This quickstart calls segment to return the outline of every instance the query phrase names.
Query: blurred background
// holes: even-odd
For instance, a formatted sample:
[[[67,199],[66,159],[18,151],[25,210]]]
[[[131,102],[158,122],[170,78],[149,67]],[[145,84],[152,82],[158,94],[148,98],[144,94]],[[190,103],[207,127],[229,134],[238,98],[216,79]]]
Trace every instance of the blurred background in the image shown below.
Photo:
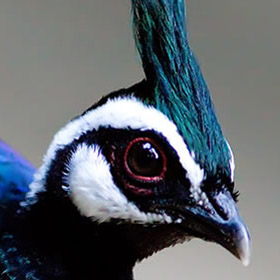
[[[196,240],[186,244],[167,249],[138,265],[135,270],[135,280],[154,279],[170,280],[197,279],[256,279],[278,279],[280,269],[280,188],[279,184],[280,166],[280,98],[279,94],[280,44],[280,0],[210,0],[187,0],[188,10],[188,27],[191,44],[199,60],[210,89],[222,127],[235,153],[237,169],[236,174],[236,184],[241,193],[239,208],[250,228],[253,241],[253,252],[251,265],[245,268],[221,247]],[[104,95],[114,90],[131,85],[142,79],[143,75],[132,37],[130,26],[130,0],[0,0],[0,137],[22,152],[25,156],[38,166],[55,132],[70,119],[84,110]]]

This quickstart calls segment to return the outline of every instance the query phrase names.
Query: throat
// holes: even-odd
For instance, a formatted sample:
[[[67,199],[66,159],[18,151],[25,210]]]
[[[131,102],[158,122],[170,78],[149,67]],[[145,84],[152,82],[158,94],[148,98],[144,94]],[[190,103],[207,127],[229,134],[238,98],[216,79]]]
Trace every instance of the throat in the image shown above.
[[[8,233],[12,234],[17,242],[18,251],[23,256],[30,261],[35,263],[36,269],[49,277],[57,279],[94,279],[98,276],[100,279],[133,280],[132,270],[136,262],[141,260],[166,247],[173,245],[179,241],[184,241],[185,235],[169,225],[146,226],[135,224],[120,224],[116,222],[100,224],[94,222],[90,219],[81,216],[76,208],[69,199],[52,197],[46,193],[41,193],[37,203],[22,211],[17,218],[18,221],[10,226]]]
[[[66,198],[60,199],[50,196],[46,193],[41,193],[37,203],[22,211],[17,226],[13,226],[13,231],[16,239],[21,241],[20,245],[22,253],[32,261],[39,259],[38,271],[44,271],[43,274],[48,275],[51,269],[53,274],[49,279],[103,279],[132,280],[132,270],[137,258],[129,243],[117,226],[109,225],[100,225],[87,218],[81,216],[75,206]],[[45,262],[48,266],[43,265]]]

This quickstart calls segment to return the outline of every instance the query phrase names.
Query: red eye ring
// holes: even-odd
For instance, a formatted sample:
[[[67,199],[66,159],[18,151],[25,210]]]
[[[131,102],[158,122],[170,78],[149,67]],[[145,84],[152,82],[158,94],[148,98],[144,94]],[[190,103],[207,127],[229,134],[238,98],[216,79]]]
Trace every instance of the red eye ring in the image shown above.
[[[124,166],[127,173],[131,178],[142,181],[149,182],[157,182],[163,179],[167,169],[167,160],[165,155],[161,148],[150,138],[146,137],[140,137],[134,139],[130,142],[126,148],[124,155]],[[147,143],[151,144],[152,146],[160,156],[162,161],[162,167],[160,171],[159,175],[153,176],[145,176],[137,174],[131,170],[131,169],[129,165],[129,158],[128,160],[129,153],[131,149],[135,144],[140,143],[140,142]]]

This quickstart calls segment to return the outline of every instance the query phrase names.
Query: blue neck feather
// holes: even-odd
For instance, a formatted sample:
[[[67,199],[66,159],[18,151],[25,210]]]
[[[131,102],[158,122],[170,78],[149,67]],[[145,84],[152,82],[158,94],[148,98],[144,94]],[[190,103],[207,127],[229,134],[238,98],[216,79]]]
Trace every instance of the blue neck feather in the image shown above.
[[[0,140],[0,208],[4,206],[5,204],[18,202],[24,199],[26,194],[29,190],[29,184],[32,182],[35,169],[30,163],[8,145]]]
[[[206,170],[208,175],[215,175],[218,171],[229,175],[230,171],[229,161],[230,159],[230,152],[216,117],[210,95],[208,89],[197,62],[189,46],[186,30],[185,5],[184,0],[132,0],[132,8],[134,29],[136,44],[141,57],[146,79],[152,88],[150,97],[145,96],[145,101],[160,110],[176,124],[190,151],[194,152],[196,161],[202,168]]]

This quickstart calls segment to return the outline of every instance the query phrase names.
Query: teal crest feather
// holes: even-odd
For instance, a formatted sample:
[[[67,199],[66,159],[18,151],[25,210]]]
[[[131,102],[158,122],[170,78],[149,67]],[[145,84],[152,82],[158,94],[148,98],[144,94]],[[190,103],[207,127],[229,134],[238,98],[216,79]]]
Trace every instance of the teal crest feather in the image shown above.
[[[152,89],[150,93],[144,97],[146,103],[154,106],[161,111],[176,124],[187,145],[189,150],[194,153],[196,162],[206,171],[208,175],[213,175],[220,172],[228,176],[230,173],[230,163],[231,154],[216,117],[211,99],[210,94],[195,57],[189,45],[186,29],[186,16],[184,0],[132,0],[132,4],[133,21],[136,44],[141,57],[146,79]]]

